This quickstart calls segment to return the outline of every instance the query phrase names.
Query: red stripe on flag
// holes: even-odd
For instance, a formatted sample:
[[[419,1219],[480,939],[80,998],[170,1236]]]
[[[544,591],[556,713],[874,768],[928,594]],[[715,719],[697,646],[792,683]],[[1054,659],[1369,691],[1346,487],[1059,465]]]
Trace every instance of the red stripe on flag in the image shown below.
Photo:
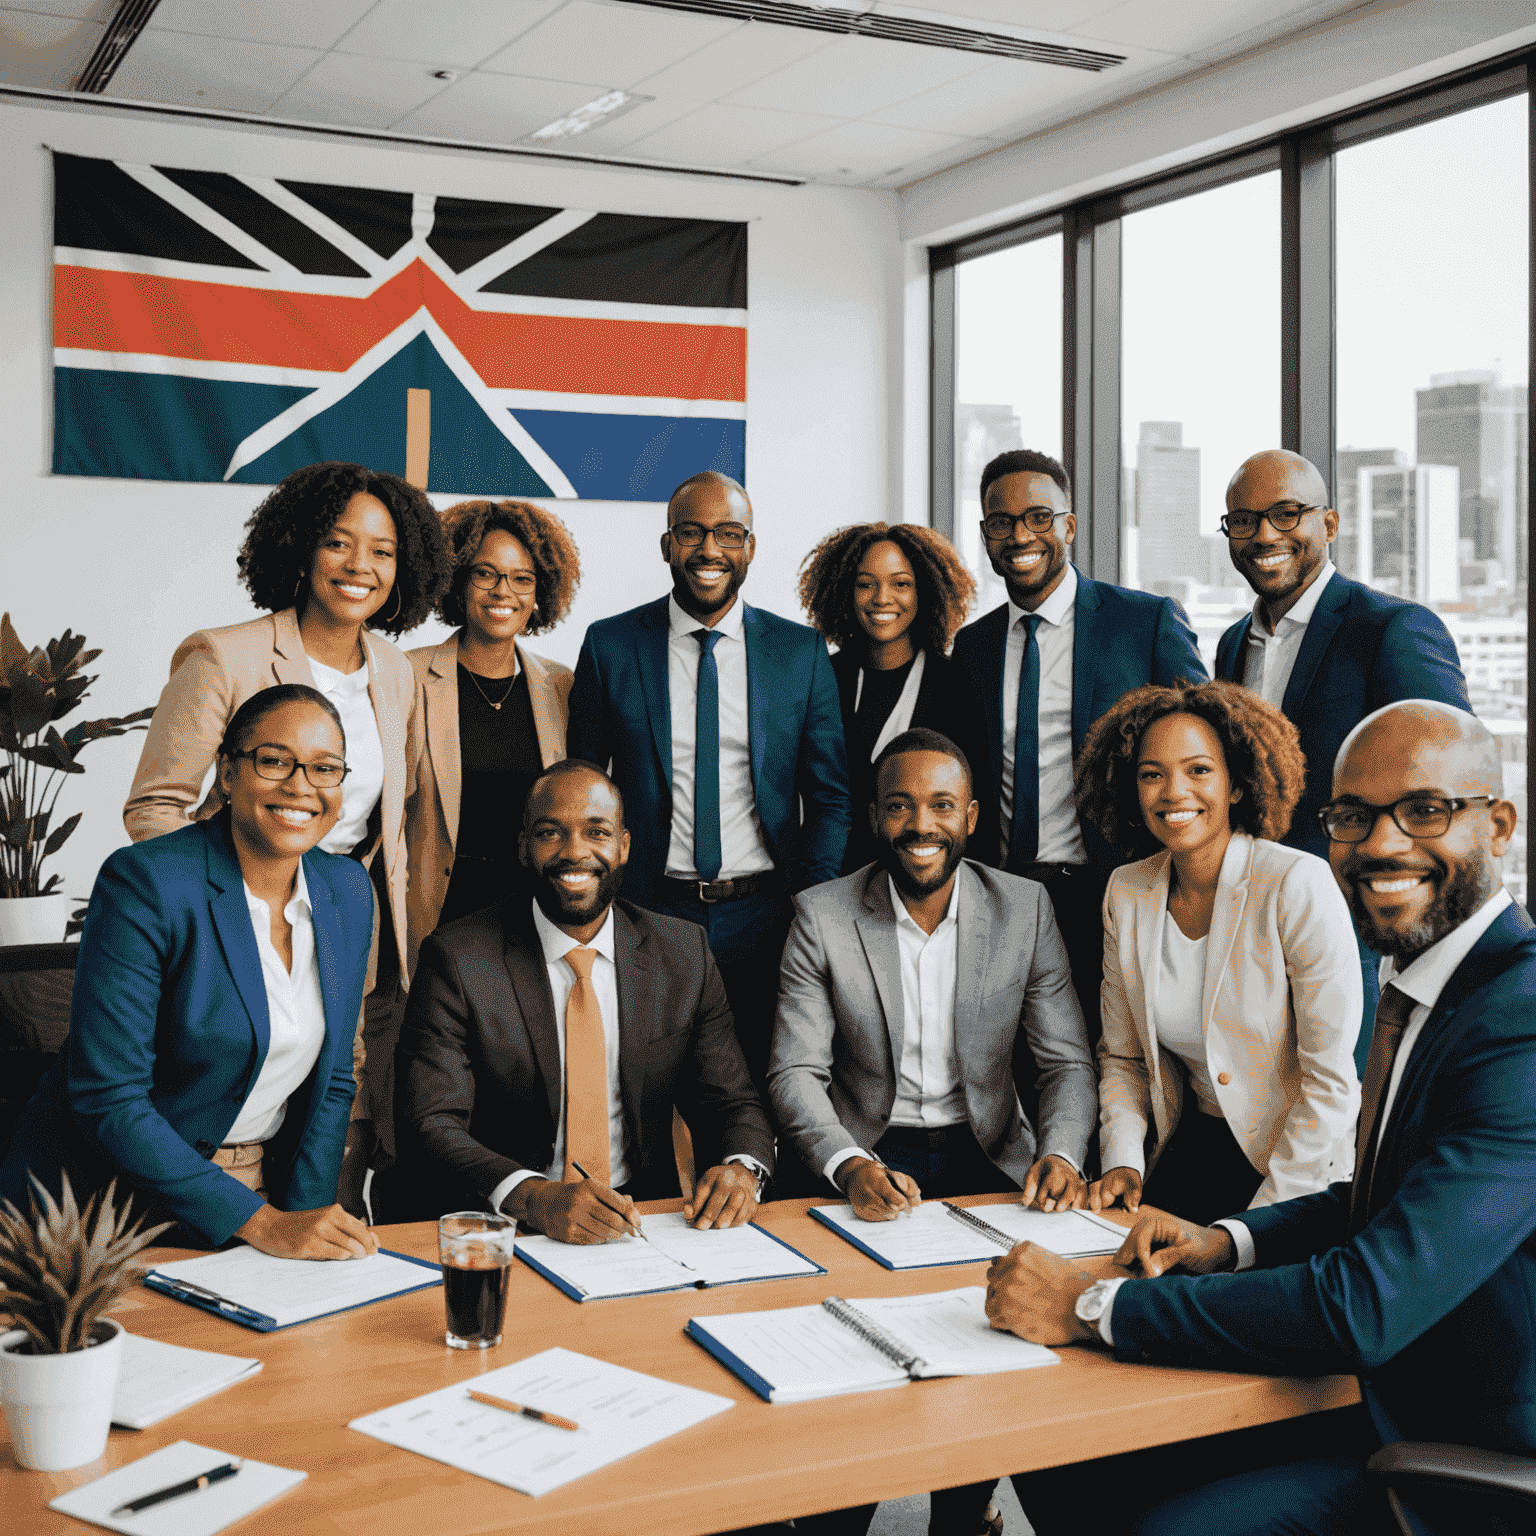
[[[55,346],[341,373],[420,309],[426,307],[489,388],[730,401],[745,401],[746,333],[743,327],[513,314],[474,310],[418,260],[365,298],[297,293],[64,265],[55,268]]]

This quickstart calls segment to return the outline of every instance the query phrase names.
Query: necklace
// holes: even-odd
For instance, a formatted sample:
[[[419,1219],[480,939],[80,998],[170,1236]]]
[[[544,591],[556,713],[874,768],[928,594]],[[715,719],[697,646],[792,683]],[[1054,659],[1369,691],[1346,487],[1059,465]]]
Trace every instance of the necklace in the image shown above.
[[[465,666],[464,671],[487,704],[495,711],[499,711],[509,696],[516,681],[516,674],[511,678],[500,700],[492,700],[481,686],[479,680],[474,673]]]

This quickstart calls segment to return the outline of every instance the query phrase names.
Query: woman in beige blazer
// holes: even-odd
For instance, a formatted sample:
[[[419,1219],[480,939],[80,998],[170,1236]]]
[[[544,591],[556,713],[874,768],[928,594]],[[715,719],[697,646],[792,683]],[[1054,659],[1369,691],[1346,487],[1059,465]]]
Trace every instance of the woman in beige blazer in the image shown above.
[[[1109,841],[1131,852],[1157,851],[1112,873],[1106,895],[1100,1099],[1102,1178],[1091,1187],[1092,1208],[1147,1202],[1203,1224],[1236,1211],[1314,1192],[1351,1175],[1359,1090],[1352,1058],[1363,997],[1350,913],[1325,861],[1281,843],[1302,787],[1305,767],[1295,726],[1261,697],[1232,683],[1134,689],[1093,726],[1075,771],[1079,809]]]

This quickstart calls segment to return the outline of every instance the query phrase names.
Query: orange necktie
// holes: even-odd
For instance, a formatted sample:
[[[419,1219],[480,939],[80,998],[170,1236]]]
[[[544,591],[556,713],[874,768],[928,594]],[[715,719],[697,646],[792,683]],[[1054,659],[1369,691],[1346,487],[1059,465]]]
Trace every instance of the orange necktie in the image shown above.
[[[599,1005],[591,977],[598,950],[577,947],[563,957],[576,977],[565,1010],[565,1182],[573,1182],[582,1179],[574,1165],[579,1162],[594,1179],[606,1185],[610,1183],[608,1088],[605,1039]]]
[[[1380,1112],[1398,1051],[1414,1005],[1413,1000],[1404,992],[1389,982],[1380,992],[1362,1090],[1361,1109],[1357,1132],[1357,1155],[1351,1193],[1350,1231],[1358,1231],[1367,1219],[1371,1181],[1380,1139]]]

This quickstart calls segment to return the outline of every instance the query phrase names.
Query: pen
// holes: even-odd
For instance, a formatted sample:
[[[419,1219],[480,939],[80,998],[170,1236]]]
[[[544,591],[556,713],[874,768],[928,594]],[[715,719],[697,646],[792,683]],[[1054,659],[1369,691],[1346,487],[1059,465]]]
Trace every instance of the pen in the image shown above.
[[[240,1471],[242,1464],[241,1460],[235,1460],[180,1483],[155,1491],[123,1504],[111,1511],[111,1519],[121,1519],[162,1503],[206,1488],[213,1484],[234,1476]]]
[[[259,1327],[272,1324],[274,1320],[266,1315],[245,1307],[191,1282],[152,1273],[146,1279],[146,1285],[152,1279],[158,1288],[162,1288],[174,1296],[208,1303],[235,1319]]]
[[[515,1414],[521,1415],[556,1428],[574,1432],[579,1430],[579,1425],[574,1421],[559,1415],[524,1405],[473,1389],[468,1389],[468,1396],[477,1402]]]
[[[633,1218],[635,1223],[632,1234],[640,1237],[652,1246],[656,1246],[644,1232],[638,1218]],[[591,1180],[591,1176],[580,1163],[572,1159],[572,1165],[584,1180]],[[665,1255],[671,1262],[696,1273],[695,1267],[679,1259],[674,1258],[670,1255]],[[623,1212],[605,1202],[599,1201],[607,1208],[623,1216]]]

